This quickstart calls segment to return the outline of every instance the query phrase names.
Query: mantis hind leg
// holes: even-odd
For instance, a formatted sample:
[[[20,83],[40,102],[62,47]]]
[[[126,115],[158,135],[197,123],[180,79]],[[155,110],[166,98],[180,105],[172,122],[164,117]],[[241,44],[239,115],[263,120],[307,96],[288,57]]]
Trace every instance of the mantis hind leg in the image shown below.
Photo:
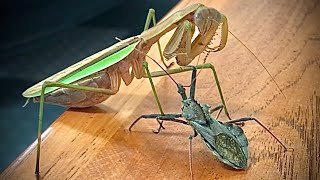
[[[155,10],[151,8],[148,13],[145,24],[144,29],[144,31],[148,29],[149,29],[151,22],[152,21],[154,27],[156,25],[156,21]],[[174,63],[173,62],[168,65],[165,62],[162,51],[161,46],[159,41],[158,39],[157,44],[159,53],[161,60],[161,61],[167,69],[171,67]]]
[[[37,152],[36,163],[35,174],[38,176],[40,172],[39,163],[40,165],[40,155],[41,139],[42,127],[43,113],[45,97],[45,93],[46,88],[51,87],[69,88],[72,89],[86,91],[90,91],[99,93],[103,93],[109,95],[113,95],[117,93],[118,91],[118,89],[112,89],[96,88],[84,86],[80,86],[76,85],[66,84],[55,82],[49,82],[47,81],[43,83],[41,92],[39,110],[39,117],[38,124],[37,141],[38,141],[37,148]]]

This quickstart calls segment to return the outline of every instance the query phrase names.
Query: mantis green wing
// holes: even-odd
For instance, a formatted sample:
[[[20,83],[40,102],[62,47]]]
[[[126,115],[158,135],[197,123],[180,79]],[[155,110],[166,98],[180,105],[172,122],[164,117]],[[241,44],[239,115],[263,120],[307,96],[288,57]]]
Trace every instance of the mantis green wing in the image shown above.
[[[90,75],[109,67],[119,62],[126,57],[133,51],[140,41],[138,37],[132,37],[117,43],[112,46],[92,55],[77,63],[53,75],[38,83],[24,91],[22,95],[25,97],[30,98],[36,97],[41,95],[41,90],[42,84],[46,81],[57,82],[66,84],[70,84]],[[47,87],[44,94],[47,94],[54,91],[60,87]]]

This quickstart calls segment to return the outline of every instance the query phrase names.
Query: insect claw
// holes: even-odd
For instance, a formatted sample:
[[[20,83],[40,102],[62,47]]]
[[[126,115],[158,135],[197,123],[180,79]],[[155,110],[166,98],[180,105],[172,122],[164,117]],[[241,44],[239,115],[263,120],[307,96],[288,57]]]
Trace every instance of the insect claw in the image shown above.
[[[192,137],[196,137],[198,135],[197,131],[194,129],[194,133],[193,136],[191,137],[192,138]],[[190,137],[189,138],[190,138]]]
[[[157,134],[161,132],[161,129],[165,129],[165,127],[163,125],[163,121],[160,121],[159,118],[156,118],[157,122],[159,123],[159,127],[158,127],[157,131],[153,130],[152,129],[153,133]]]
[[[37,173],[34,175],[36,176],[36,180],[40,180],[40,175],[41,174]]]
[[[159,126],[160,127],[156,130],[157,131],[153,130],[152,129],[153,133],[158,134],[161,132],[161,129],[165,129],[163,125],[162,126],[162,122]]]
[[[154,134],[159,134],[160,132],[159,128],[157,131],[153,130],[152,130]]]

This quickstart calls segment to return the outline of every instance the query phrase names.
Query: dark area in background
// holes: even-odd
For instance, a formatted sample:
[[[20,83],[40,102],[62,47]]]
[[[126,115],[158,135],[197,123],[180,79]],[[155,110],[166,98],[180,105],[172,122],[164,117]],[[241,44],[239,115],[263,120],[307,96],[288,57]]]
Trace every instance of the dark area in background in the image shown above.
[[[178,1],[176,0],[154,1],[148,0],[111,0],[107,1],[99,0],[86,1],[80,0],[72,0],[40,1],[32,0],[26,1],[10,0],[12,1],[2,2],[1,10],[0,57],[1,62],[0,71],[0,83],[2,86],[0,89],[1,98],[0,109],[0,138],[0,173],[36,139],[37,129],[38,105],[31,102],[24,109],[22,106],[26,99],[21,96],[22,92],[31,85],[88,56],[115,43],[115,36],[124,38],[139,34],[143,29],[146,16],[149,8],[155,8],[158,20],[169,11]],[[49,105],[46,105],[44,115],[44,131],[66,108]]]

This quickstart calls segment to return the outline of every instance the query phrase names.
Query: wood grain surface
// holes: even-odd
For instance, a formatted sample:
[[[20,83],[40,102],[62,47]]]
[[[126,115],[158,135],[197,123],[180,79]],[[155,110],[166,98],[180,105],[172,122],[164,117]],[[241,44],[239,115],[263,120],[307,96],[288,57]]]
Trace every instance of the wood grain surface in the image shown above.
[[[216,159],[197,136],[193,142],[193,165],[195,179],[320,179],[320,134],[319,130],[320,122],[320,9],[318,0],[244,0],[196,1],[182,0],[169,14],[193,3],[199,2],[219,10],[228,17],[229,29],[258,56],[270,72],[284,93],[285,98],[280,92],[267,73],[254,58],[234,37],[230,36],[226,47],[223,51],[210,54],[207,61],[213,64],[216,68],[231,116],[237,118],[250,115],[257,118],[270,128],[277,137],[288,146],[294,148],[294,152],[284,152],[280,145],[264,130],[253,122],[247,122],[243,128],[249,141],[249,158],[250,164],[248,170],[233,170]],[[127,128],[140,114],[159,113],[147,79],[133,81],[129,86],[122,85],[119,93],[97,106],[84,109],[69,109],[50,127],[43,141],[40,167],[41,179],[190,179],[188,155],[188,136],[193,133],[190,127],[172,123],[165,123],[166,129],[159,134],[151,133],[157,126],[156,120],[141,120],[130,133]],[[10,165],[1,175],[1,179],[35,179],[34,171],[36,150],[31,149]],[[154,79],[165,112],[180,112],[181,100],[172,81],[166,77]],[[215,105],[220,103],[217,89],[210,71],[202,70],[198,78],[196,96],[199,102]],[[178,82],[188,84],[190,80],[190,72],[174,75]],[[159,59],[155,45],[148,55]],[[165,44],[172,33],[170,32],[161,39],[161,43]],[[150,61],[151,69],[157,69]],[[224,115],[221,120],[227,120]]]

